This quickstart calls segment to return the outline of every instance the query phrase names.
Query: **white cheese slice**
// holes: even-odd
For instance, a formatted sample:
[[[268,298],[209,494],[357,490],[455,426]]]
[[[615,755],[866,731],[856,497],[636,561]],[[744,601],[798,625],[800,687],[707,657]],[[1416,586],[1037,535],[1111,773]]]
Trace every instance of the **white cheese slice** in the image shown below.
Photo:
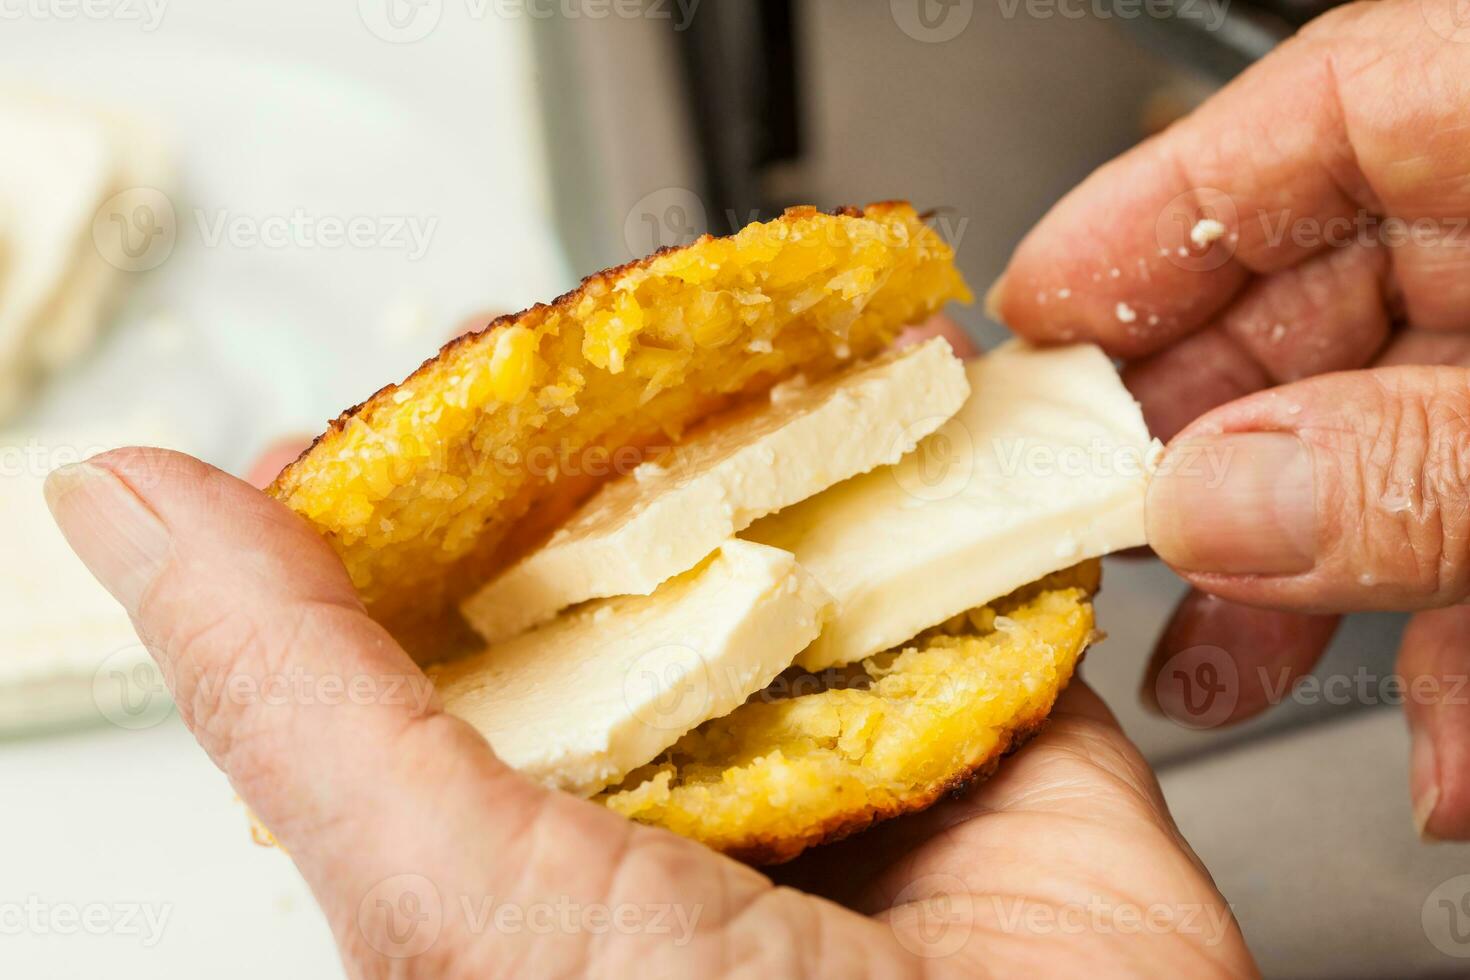
[[[0,620],[6,627],[0,646],[0,738],[76,724],[105,721],[124,728],[146,727],[165,718],[170,706],[162,679],[139,641],[125,609],[100,585],[68,545],[48,511],[41,489],[48,471],[123,444],[179,446],[179,434],[166,419],[140,417],[93,424],[71,430],[32,434],[12,430],[0,432],[0,553],[8,559],[0,564]]]
[[[163,196],[151,186],[161,182],[167,170],[159,142],[140,121],[58,99],[6,92],[0,99],[0,164],[0,420],[22,407],[36,380],[74,360],[92,344],[121,277],[120,270],[105,259],[93,235],[107,203],[122,192],[147,187],[148,201]]]
[[[1150,437],[1140,411],[1104,353],[1089,344],[1043,350],[1012,342],[967,365],[973,395],[958,415],[897,465],[858,477],[753,525],[741,537],[791,551],[837,600],[836,616],[796,662],[810,671],[852,662],[898,644],[957,613],[987,603],[1037,579],[1088,558],[1145,543],[1144,502],[1148,475],[1161,449]]]
[[[958,410],[969,393],[963,366],[943,338],[936,339],[855,367],[820,383],[777,385],[769,401],[737,411],[696,433],[658,459],[606,485],[542,546],[463,603],[464,617],[492,644],[552,618],[558,610],[595,597],[650,594],[663,581],[695,565],[722,542],[754,521],[858,474],[898,460]]]
[[[649,761],[702,721],[726,714],[771,682],[820,631],[832,600],[787,552],[730,539],[703,564],[665,583],[650,596],[625,596],[584,605],[542,627],[430,672],[448,711],[474,724],[504,761],[538,781],[585,797],[593,794]]]

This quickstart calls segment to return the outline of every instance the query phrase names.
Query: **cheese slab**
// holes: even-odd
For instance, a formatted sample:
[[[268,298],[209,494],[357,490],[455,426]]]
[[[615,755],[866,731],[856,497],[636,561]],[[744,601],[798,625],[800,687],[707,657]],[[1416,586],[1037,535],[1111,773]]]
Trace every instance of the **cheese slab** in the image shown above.
[[[620,597],[588,604],[474,656],[430,670],[447,711],[475,725],[505,762],[540,782],[586,797],[595,793],[648,761],[706,719],[724,716],[771,682],[818,633],[831,608],[831,599],[786,551],[732,539],[697,567],[666,582],[651,595]]]
[[[653,461],[605,486],[544,544],[461,605],[465,617],[488,642],[495,643],[552,618],[560,609],[597,597],[651,594],[661,582],[691,567],[750,522],[795,503],[851,477],[897,461],[959,410],[970,391],[962,364],[942,337],[856,366],[820,383],[777,385],[768,401],[731,413]]]
[[[972,396],[955,417],[898,464],[850,480],[752,525],[741,537],[790,551],[835,598],[838,609],[821,635],[795,662],[810,671],[852,662],[901,643],[957,613],[980,606],[1044,576],[1090,558],[1145,543],[1144,502],[1149,473],[1161,448],[1149,435],[1140,410],[1103,352],[1090,344],[1038,350],[1014,341],[967,365]]]
[[[138,120],[60,99],[9,92],[0,94],[0,144],[8,148],[0,158],[0,421],[19,412],[40,380],[75,360],[95,341],[108,306],[123,280],[110,252],[104,257],[97,224],[113,214],[110,209],[136,201],[121,196],[128,191],[140,201],[168,200],[152,187],[167,176],[165,154],[155,135]],[[162,234],[169,217],[149,212],[147,228]],[[132,233],[137,229],[106,226],[99,232],[106,236]],[[120,218],[135,217],[131,206]]]
[[[42,490],[48,471],[122,445],[186,446],[184,435],[168,417],[128,416],[44,431],[0,430],[0,545],[9,559],[0,564],[0,620],[6,627],[0,647],[0,738],[28,735],[43,731],[107,722],[122,728],[142,728],[162,720],[170,706],[161,675],[138,638],[127,612],[100,584],[70,548],[50,514]]]

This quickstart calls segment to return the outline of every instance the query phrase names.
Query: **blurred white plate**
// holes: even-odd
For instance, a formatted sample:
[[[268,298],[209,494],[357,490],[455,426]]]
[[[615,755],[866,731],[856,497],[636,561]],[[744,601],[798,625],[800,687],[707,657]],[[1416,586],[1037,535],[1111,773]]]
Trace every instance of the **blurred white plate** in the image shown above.
[[[382,12],[376,0],[319,5],[270,0],[247,4],[174,0],[157,5],[162,22],[123,19],[121,11],[148,13],[145,4],[24,5],[0,30],[0,83],[73,96],[149,117],[176,150],[177,184],[159,190],[175,224],[172,248],[152,252],[95,353],[48,389],[3,441],[108,430],[105,441],[165,441],[239,473],[263,445],[286,433],[320,431],[327,419],[429,357],[459,319],[481,309],[515,309],[562,292],[571,283],[552,237],[525,22],[495,20],[493,6],[427,5],[437,12],[424,37],[396,44],[367,27]],[[50,663],[7,664],[13,680],[47,685],[24,698],[29,726],[99,715],[113,724],[65,737],[0,741],[0,780],[13,787],[0,828],[7,897],[38,895],[53,909],[144,900],[174,909],[173,924],[146,947],[136,936],[64,936],[53,930],[6,937],[5,974],[38,977],[195,975],[205,963],[210,976],[319,977],[336,968],[330,936],[287,858],[255,849],[227,785],[174,722],[98,707],[114,675],[129,679],[109,620],[101,641],[88,627],[56,640]],[[365,227],[357,245],[322,243],[322,227]],[[61,546],[50,528],[28,539],[27,548]],[[56,576],[60,588],[85,589],[85,574]],[[406,228],[432,229],[421,256]],[[25,603],[13,592],[9,616],[23,616]],[[77,599],[77,608],[100,609],[96,594]]]

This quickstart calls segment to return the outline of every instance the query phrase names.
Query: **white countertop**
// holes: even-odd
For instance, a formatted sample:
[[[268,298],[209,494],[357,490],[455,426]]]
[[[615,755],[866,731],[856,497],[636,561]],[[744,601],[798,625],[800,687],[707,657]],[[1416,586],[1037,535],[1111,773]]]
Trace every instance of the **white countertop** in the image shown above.
[[[6,787],[0,851],[0,975],[33,978],[197,976],[317,980],[342,974],[332,937],[303,880],[285,853],[253,843],[244,805],[173,714],[155,727],[132,731],[105,725],[69,734],[0,743],[0,784]]]

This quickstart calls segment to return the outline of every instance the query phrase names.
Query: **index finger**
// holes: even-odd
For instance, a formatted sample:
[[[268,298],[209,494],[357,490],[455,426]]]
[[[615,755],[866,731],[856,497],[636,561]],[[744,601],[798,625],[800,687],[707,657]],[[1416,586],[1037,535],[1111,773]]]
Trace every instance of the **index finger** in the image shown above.
[[[1022,242],[988,300],[991,313],[1028,338],[1044,342],[1092,339],[1117,356],[1135,357],[1158,350],[1215,319],[1253,275],[1278,272],[1337,245],[1334,228],[1351,237],[1368,216],[1390,213],[1409,219],[1464,209],[1469,201],[1444,178],[1470,164],[1470,148],[1442,139],[1446,126],[1463,105],[1470,55],[1434,32],[1416,3],[1350,6],[1319,20],[1247,72],[1185,120],[1098,170],[1058,204]],[[1402,74],[1410,65],[1443,84],[1404,86]],[[1395,249],[1396,273],[1419,266],[1414,248]]]

